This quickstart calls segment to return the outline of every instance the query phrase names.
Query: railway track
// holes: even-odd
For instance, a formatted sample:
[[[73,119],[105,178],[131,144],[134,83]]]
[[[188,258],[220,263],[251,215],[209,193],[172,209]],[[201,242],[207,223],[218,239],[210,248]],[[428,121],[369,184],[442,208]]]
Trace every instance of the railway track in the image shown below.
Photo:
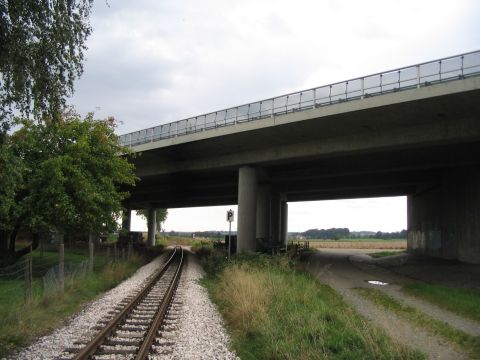
[[[115,309],[111,311],[108,318],[97,326],[98,333],[89,341],[76,343],[70,348],[65,350],[58,360],[77,360],[94,359],[98,360],[115,359],[147,359],[149,354],[157,347],[168,344],[168,340],[162,342],[160,331],[161,327],[168,326],[168,322],[176,319],[167,317],[179,282],[184,262],[184,253],[182,247],[176,247],[164,265],[152,277],[137,295],[125,299]]]

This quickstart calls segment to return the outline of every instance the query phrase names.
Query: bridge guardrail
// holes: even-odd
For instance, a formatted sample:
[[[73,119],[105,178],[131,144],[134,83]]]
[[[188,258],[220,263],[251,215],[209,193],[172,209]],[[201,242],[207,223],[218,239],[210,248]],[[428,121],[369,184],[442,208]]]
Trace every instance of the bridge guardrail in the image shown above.
[[[217,111],[133,132],[119,136],[119,141],[121,145],[130,147],[138,145],[216,128],[234,125],[238,123],[260,120],[266,118],[309,109],[396,92],[469,77],[480,75],[480,50],[459,55],[449,57],[348,80],[283,95]]]

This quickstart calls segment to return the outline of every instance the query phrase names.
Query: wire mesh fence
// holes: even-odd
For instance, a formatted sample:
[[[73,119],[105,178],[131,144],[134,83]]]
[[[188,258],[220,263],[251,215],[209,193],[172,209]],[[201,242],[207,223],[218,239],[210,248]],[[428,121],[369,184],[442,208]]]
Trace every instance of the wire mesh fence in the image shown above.
[[[6,267],[0,268],[0,304],[9,299],[16,299],[17,301],[21,301],[25,291],[25,268],[29,265],[29,261],[26,256],[14,264]]]
[[[89,274],[102,269],[110,263],[128,260],[132,253],[132,247],[118,249],[117,244],[103,244],[96,246],[92,243],[69,244],[67,258],[66,258],[63,244],[47,243],[40,244],[39,248],[18,260],[14,264],[0,268],[0,305],[10,303],[23,304],[29,304],[33,299],[40,300],[63,292],[66,285],[70,284],[85,277]]]
[[[65,284],[71,283],[76,280],[83,278],[87,275],[88,271],[88,261],[83,261],[79,263],[67,262],[63,263],[63,270],[62,268],[62,264],[58,264],[49,269],[42,279],[44,296],[52,296],[64,290]]]

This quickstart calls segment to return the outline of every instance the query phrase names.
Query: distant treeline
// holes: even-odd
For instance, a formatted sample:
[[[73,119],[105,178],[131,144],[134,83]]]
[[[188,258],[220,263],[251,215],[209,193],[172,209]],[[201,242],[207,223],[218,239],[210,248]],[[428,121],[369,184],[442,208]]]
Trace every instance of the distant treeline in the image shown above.
[[[348,228],[332,228],[330,229],[310,229],[304,232],[289,232],[289,237],[296,237],[301,236],[307,239],[328,239],[335,240],[348,238],[349,239],[406,239],[407,237],[407,231],[403,230],[398,232],[389,232],[355,231],[351,232]],[[222,231],[210,231],[184,232],[170,231],[165,233],[165,235],[187,237],[194,237],[215,238],[222,238],[229,233],[228,232]],[[236,235],[236,231],[232,231],[232,235]]]
[[[351,231],[347,228],[332,228],[330,229],[312,229],[308,230],[301,234],[306,237],[304,238],[311,239],[338,239],[345,238],[349,237]]]
[[[310,229],[302,233],[297,234],[303,236],[307,239],[331,239],[336,240],[344,238],[360,238],[395,239],[407,239],[407,231],[405,230],[400,231],[396,232],[383,232],[379,231],[375,233],[376,232],[352,232],[347,228],[332,228],[328,229]]]
[[[189,237],[193,237],[194,234],[196,236],[194,237],[215,238],[223,238],[225,234],[228,234],[228,232],[220,231],[209,231],[187,232],[179,232],[175,231],[171,230],[173,231],[166,232],[165,235],[172,236]],[[236,235],[236,231],[232,231],[232,235]]]

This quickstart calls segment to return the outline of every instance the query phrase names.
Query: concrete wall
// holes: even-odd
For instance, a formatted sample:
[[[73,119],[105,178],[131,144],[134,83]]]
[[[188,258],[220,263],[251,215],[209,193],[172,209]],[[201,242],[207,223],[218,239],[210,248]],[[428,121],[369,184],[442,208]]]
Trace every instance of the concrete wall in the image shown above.
[[[410,252],[448,259],[453,259],[473,263],[480,263],[480,166],[473,167],[453,168],[444,171],[437,184],[421,190],[415,194],[408,197],[408,248]]]

